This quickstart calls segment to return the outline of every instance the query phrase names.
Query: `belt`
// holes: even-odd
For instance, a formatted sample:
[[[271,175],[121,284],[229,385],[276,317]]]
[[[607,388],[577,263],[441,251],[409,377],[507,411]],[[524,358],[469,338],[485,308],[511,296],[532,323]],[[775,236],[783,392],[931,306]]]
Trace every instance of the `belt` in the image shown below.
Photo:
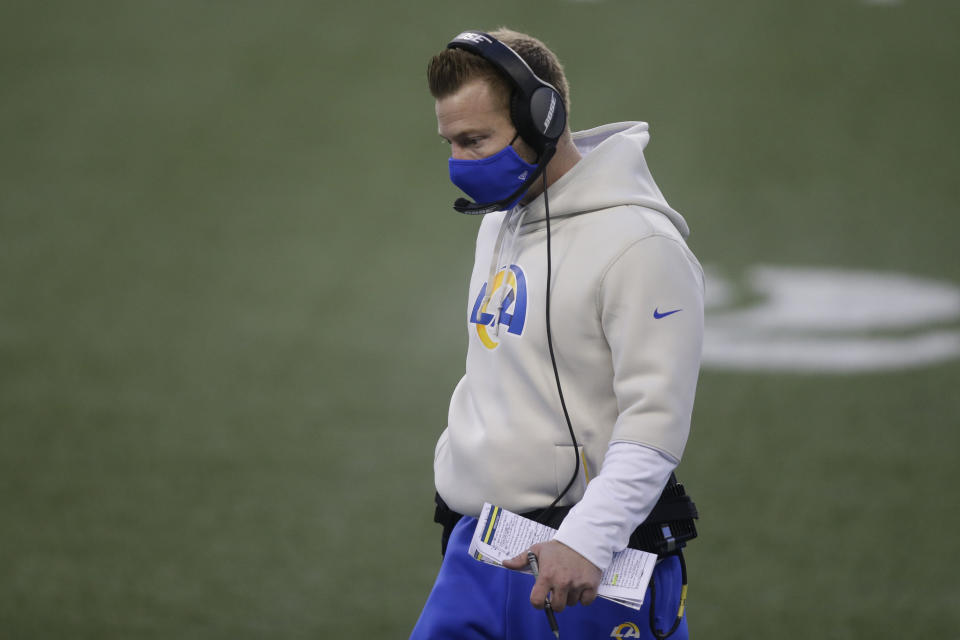
[[[661,556],[665,556],[677,553],[691,540],[698,536],[694,521],[698,516],[696,505],[686,493],[684,487],[676,478],[672,473],[658,501],[649,515],[632,533],[627,547],[643,550]],[[442,525],[441,551],[444,555],[450,534],[462,515],[450,509],[437,492],[435,496],[436,507],[434,521]],[[569,512],[571,507],[555,507],[551,509],[540,509],[522,513],[519,515],[557,529]]]

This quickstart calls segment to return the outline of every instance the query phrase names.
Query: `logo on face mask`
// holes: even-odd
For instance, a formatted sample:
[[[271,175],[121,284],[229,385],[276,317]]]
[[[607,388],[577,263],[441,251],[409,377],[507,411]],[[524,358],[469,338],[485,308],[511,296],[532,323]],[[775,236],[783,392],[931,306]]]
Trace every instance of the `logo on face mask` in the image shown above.
[[[525,324],[527,301],[527,288],[524,271],[517,265],[511,265],[496,274],[491,290],[488,295],[487,290],[489,283],[484,283],[476,298],[470,317],[469,322],[475,325],[477,334],[482,344],[488,349],[493,350],[499,345],[498,337],[505,329],[507,334],[522,335]]]

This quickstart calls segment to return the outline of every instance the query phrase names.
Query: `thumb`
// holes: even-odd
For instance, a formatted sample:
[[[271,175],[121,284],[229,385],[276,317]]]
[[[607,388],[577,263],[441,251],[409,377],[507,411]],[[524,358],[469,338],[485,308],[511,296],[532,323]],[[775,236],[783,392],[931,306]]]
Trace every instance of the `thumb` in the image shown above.
[[[503,566],[509,569],[520,570],[526,567],[528,563],[526,552],[525,552],[502,562]]]

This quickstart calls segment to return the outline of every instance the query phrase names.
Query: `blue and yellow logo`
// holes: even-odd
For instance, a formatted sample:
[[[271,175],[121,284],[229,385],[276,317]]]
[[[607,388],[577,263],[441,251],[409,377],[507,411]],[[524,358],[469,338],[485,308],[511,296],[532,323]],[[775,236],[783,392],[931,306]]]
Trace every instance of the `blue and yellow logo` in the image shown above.
[[[498,323],[507,329],[508,334],[522,335],[525,324],[527,301],[527,289],[524,271],[517,265],[512,265],[499,271],[496,275],[489,296],[487,292],[488,283],[484,283],[477,297],[471,313],[469,321],[476,326],[477,335],[484,346],[492,351],[500,344],[488,329]],[[506,288],[499,310],[499,318],[493,313],[489,313],[487,309],[491,302],[499,300],[498,290]]]
[[[639,629],[637,625],[631,622],[624,622],[613,629],[613,630],[609,637],[622,640],[630,638],[639,638],[641,637]]]

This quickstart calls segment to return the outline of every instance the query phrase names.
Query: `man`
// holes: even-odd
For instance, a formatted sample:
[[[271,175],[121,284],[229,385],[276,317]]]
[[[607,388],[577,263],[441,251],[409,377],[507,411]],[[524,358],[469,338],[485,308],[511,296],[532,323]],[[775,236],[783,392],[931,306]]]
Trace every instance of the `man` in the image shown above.
[[[617,123],[574,134],[565,125],[554,135],[548,130],[569,108],[569,89],[560,64],[543,42],[502,28],[491,33],[464,32],[430,62],[427,70],[440,136],[451,145],[450,178],[479,203],[454,205],[469,213],[501,208],[482,217],[466,310],[469,339],[466,372],[452,395],[447,426],[436,445],[435,468],[439,520],[445,522],[444,562],[411,638],[552,638],[542,610],[549,599],[565,638],[688,637],[681,599],[681,557],[665,553],[659,560],[642,610],[636,611],[597,597],[600,575],[656,506],[686,445],[698,373],[703,331],[703,273],[686,244],[687,224],[666,202],[649,173],[642,152],[649,139],[646,123]],[[571,506],[553,540],[531,547],[539,560],[539,578],[487,565],[465,553],[484,501],[536,518],[559,497],[559,506]],[[524,104],[535,89],[501,55],[500,42],[519,54],[546,92]],[[525,552],[504,565],[515,570],[528,565]]]

